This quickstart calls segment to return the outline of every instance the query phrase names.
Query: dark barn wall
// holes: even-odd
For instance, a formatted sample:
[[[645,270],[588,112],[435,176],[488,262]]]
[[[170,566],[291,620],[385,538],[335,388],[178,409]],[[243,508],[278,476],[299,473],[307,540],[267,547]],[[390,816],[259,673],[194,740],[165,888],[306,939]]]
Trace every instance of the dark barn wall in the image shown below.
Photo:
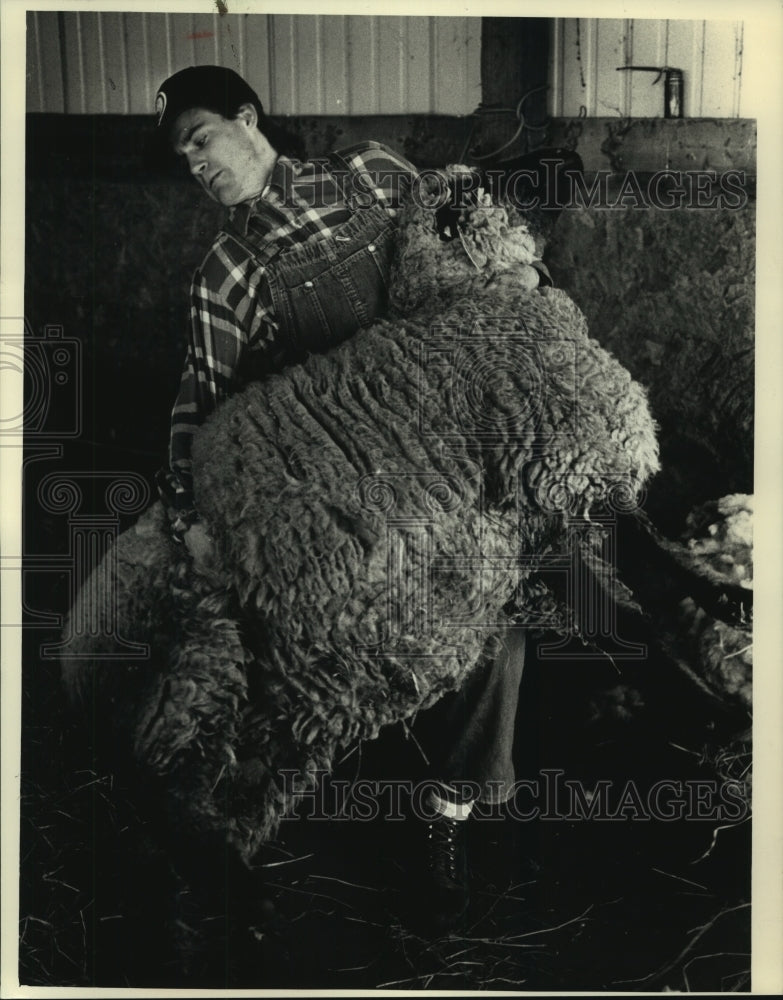
[[[221,213],[201,202],[195,189],[168,181],[141,185],[74,177],[29,180],[27,188],[27,255],[25,305],[27,321],[39,335],[46,324],[62,325],[65,337],[77,337],[83,348],[84,438],[106,448],[165,454],[167,424],[186,349],[187,292],[190,275],[208,247]]]
[[[647,387],[653,413],[659,424],[663,469],[649,490],[648,511],[661,528],[672,534],[682,529],[684,516],[695,504],[733,492],[753,493],[755,203],[740,209],[694,209],[675,211],[633,208],[563,212],[548,255],[555,282],[567,290],[585,313],[592,333]]]
[[[660,426],[662,470],[651,485],[646,508],[661,528],[673,536],[681,531],[687,514],[696,504],[734,492],[753,493],[755,346],[756,127],[753,120],[555,119],[550,126],[550,143],[575,147],[583,157],[588,187],[600,176],[607,178],[605,206],[562,212],[546,254],[555,282],[568,291],[586,314],[592,335],[611,351],[648,390],[653,413]],[[670,170],[671,199],[657,177]],[[677,208],[656,207],[655,191],[665,192],[657,204],[680,204]],[[639,187],[628,184],[631,174]],[[639,207],[639,192],[646,207]]]

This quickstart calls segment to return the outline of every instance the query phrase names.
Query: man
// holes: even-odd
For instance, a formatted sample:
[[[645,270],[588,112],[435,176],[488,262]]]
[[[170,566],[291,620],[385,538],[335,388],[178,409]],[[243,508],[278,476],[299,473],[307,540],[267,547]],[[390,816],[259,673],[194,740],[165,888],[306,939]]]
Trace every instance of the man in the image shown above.
[[[158,474],[159,491],[169,510],[173,533],[186,545],[197,567],[208,573],[211,544],[194,504],[190,465],[192,434],[218,403],[251,379],[261,378],[304,357],[310,351],[324,351],[372,322],[385,309],[397,212],[419,173],[413,164],[379,143],[366,142],[330,155],[329,163],[303,162],[283,154],[289,138],[268,119],[256,94],[241,77],[226,68],[208,66],[185,69],[164,82],[156,98],[157,137],[182,158],[206,195],[228,209],[228,219],[193,278],[188,352],[172,419],[169,468]],[[524,660],[524,632],[511,630],[501,641],[498,653],[471,675],[470,685],[438,706],[438,725],[427,740],[435,777],[427,798],[423,872],[417,881],[421,903],[434,930],[447,930],[464,912],[468,899],[464,828],[474,800],[503,801],[514,780],[511,752],[519,684]]]

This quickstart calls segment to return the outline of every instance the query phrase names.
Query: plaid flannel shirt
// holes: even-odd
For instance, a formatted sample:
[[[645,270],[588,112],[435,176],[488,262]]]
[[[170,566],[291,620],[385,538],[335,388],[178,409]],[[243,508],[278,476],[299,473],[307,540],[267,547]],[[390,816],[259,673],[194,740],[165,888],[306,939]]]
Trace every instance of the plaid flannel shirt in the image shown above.
[[[221,231],[193,277],[190,296],[190,325],[188,349],[177,398],[172,413],[168,468],[158,473],[158,489],[180,531],[197,517],[192,500],[191,443],[194,432],[216,405],[239,387],[240,369],[252,352],[255,367],[266,358],[273,359],[282,345],[278,344],[279,326],[275,316],[265,268],[250,258],[231,238]],[[280,155],[263,195],[230,210],[233,224],[266,246],[270,241],[292,247],[311,238],[327,237],[351,215],[340,185],[323,163],[296,161]],[[365,142],[340,151],[349,166],[367,176],[368,187],[390,214],[394,216],[419,169],[404,158],[378,142]]]

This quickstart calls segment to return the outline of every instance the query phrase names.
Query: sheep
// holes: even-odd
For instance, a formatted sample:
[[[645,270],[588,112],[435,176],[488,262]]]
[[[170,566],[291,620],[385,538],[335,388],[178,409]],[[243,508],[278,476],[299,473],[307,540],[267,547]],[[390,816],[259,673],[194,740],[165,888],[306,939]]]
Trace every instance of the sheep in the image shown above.
[[[487,635],[509,621],[510,610],[536,606],[536,570],[549,555],[568,550],[570,525],[590,522],[591,511],[631,507],[658,466],[656,433],[643,388],[589,336],[583,314],[562,290],[533,287],[529,272],[536,244],[520,216],[480,195],[449,243],[438,239],[430,209],[412,200],[400,217],[389,315],[337,347],[247,387],[219,407],[193,440],[193,472],[197,505],[213,537],[215,554],[209,576],[200,575],[167,535],[164,512],[157,503],[117,541],[115,587],[100,607],[74,610],[96,624],[77,651],[95,658],[63,662],[64,681],[73,698],[92,688],[123,725],[137,760],[164,783],[180,822],[194,830],[226,838],[246,861],[271,837],[304,788],[358,740],[375,738],[383,726],[409,718],[458,686],[489,650]],[[98,659],[109,640],[97,638],[113,599],[124,637],[150,643],[152,658],[141,667]],[[89,600],[87,585],[76,602]]]

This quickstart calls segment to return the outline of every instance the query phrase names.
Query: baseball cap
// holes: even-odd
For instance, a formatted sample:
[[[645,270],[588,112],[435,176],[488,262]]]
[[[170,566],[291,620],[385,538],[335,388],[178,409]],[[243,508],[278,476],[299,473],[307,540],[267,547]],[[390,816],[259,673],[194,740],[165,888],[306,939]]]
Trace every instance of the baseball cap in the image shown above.
[[[156,125],[149,137],[146,148],[146,163],[155,173],[175,169],[177,159],[171,147],[171,130],[180,114],[195,107],[200,107],[232,118],[242,104],[253,103],[258,112],[258,127],[278,152],[304,159],[304,147],[300,139],[274,122],[266,115],[258,95],[242,77],[231,69],[214,65],[190,66],[174,74],[161,85],[156,95],[155,104]]]
[[[174,74],[163,83],[156,94],[155,107],[158,131],[163,141],[168,141],[172,127],[181,113],[198,106],[232,118],[239,106],[246,103],[253,103],[259,110],[259,114],[263,119],[263,108],[257,95],[242,77],[232,70],[224,67],[208,65],[189,67]]]

